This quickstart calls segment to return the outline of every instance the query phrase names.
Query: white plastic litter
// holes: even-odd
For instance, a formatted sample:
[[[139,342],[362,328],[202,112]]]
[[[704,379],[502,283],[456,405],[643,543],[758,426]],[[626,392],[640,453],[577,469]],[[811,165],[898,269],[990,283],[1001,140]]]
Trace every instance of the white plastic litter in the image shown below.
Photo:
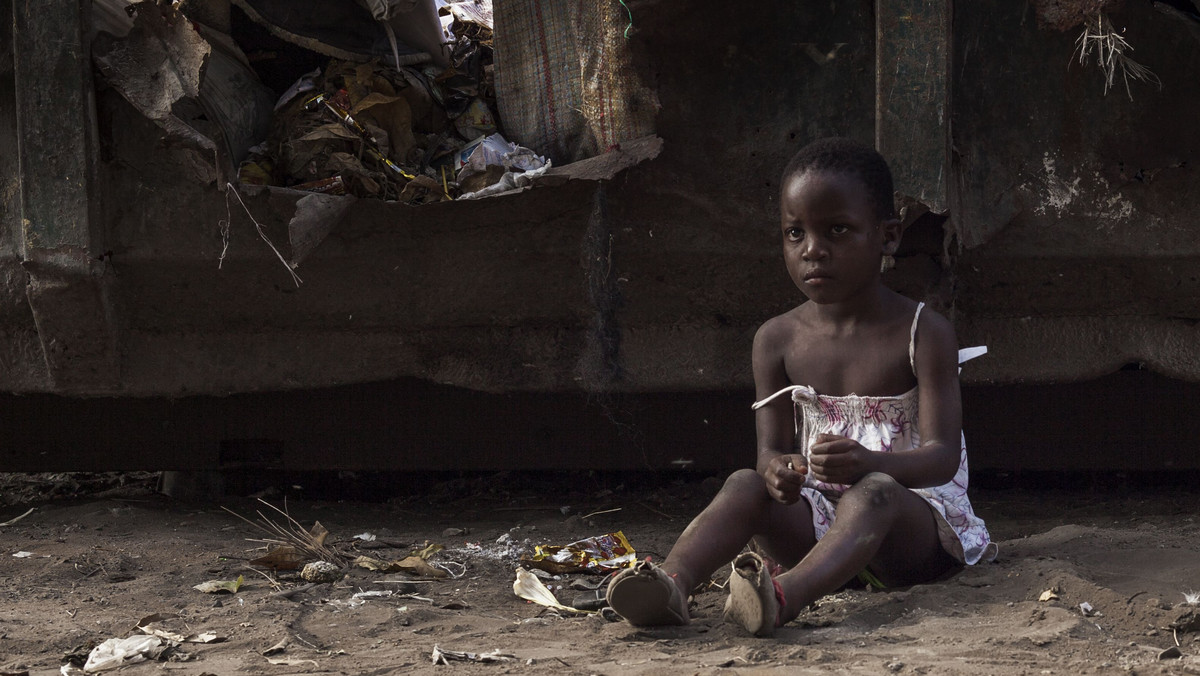
[[[138,663],[147,659],[147,653],[161,646],[164,642],[161,638],[154,636],[139,635],[121,639],[108,639],[94,648],[89,655],[84,667],[85,673],[93,673],[115,669],[130,664]]]

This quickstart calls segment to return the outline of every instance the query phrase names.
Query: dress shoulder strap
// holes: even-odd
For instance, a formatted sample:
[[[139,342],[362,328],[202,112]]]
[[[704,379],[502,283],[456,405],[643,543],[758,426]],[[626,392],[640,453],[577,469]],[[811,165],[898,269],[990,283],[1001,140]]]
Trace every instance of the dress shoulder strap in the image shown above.
[[[925,305],[923,302],[919,302],[916,309],[910,331],[910,341],[908,350],[910,361],[910,367],[915,377],[916,374],[915,365],[915,337],[921,312]]]
[[[802,385],[792,385],[782,389],[767,397],[753,404],[751,409],[757,410],[779,397],[786,394],[791,394],[794,401],[797,392],[801,392],[800,396],[811,398],[816,396],[815,391],[810,387]]]

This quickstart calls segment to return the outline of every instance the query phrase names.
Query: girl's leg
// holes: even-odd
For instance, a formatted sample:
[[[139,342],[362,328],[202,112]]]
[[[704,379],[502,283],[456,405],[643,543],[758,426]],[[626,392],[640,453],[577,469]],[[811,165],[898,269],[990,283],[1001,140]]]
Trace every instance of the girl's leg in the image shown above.
[[[792,505],[784,505],[772,499],[761,476],[753,470],[743,469],[732,474],[714,499],[685,529],[661,566],[675,581],[685,599],[695,585],[732,560],[753,537],[760,536],[771,556],[784,565],[791,565],[803,558],[816,542],[812,521],[811,507],[803,499]]]
[[[936,517],[926,501],[902,486],[889,475],[874,473],[866,476],[843,494],[838,503],[835,521],[826,534],[797,565],[777,578],[787,601],[781,612],[781,622],[797,617],[799,611],[823,595],[835,591],[870,564],[885,584],[896,586],[926,581],[943,573],[953,565],[953,560],[941,547],[937,531]]]

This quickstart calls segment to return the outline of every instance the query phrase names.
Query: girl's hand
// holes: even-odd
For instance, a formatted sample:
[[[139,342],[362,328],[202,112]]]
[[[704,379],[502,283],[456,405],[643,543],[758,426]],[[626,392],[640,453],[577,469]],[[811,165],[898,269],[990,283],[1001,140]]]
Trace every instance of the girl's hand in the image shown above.
[[[803,455],[797,454],[788,454],[773,457],[768,464],[764,478],[767,486],[768,492],[773,499],[783,504],[795,504],[800,498],[800,490],[804,483],[806,474],[808,470]]]
[[[810,470],[814,478],[824,482],[838,484],[853,484],[873,469],[872,464],[874,454],[856,441],[842,436],[830,434],[818,434],[810,448]]]

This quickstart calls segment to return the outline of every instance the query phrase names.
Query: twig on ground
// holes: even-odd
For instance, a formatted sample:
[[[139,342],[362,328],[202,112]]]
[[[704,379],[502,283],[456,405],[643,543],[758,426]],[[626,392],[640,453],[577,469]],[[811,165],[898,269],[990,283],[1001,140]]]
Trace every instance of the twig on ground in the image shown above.
[[[638,502],[637,504],[650,511],[669,520],[674,520],[675,517],[658,510],[650,506],[644,502]]]
[[[246,566],[245,569],[246,569],[263,576],[274,589],[278,591],[282,589],[282,587],[278,581],[265,573],[257,569],[250,566]]]
[[[311,533],[303,528],[286,510],[286,500],[283,510],[260,498],[260,502],[283,516],[286,520],[286,526],[277,523],[258,511],[260,521],[252,521],[226,507],[221,508],[265,533],[277,537],[263,540],[265,542],[282,546],[291,546],[315,558],[342,566],[346,565],[346,558],[338,552],[326,546]]]
[[[316,587],[319,583],[308,583],[294,588],[280,591],[271,594],[270,598],[282,598],[290,600],[292,596]]]
[[[313,650],[321,650],[320,648],[302,638],[298,635],[294,635],[295,639]]]

